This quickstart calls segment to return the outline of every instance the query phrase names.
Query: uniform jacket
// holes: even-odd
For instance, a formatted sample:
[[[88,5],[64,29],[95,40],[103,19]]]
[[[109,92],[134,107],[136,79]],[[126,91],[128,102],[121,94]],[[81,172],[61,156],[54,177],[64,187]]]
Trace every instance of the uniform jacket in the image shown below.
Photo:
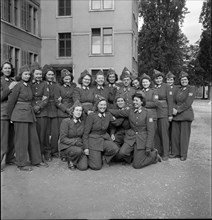
[[[9,97],[8,102],[8,114],[10,118],[11,121],[18,122],[34,122],[37,120],[36,119],[32,106],[32,100],[33,96],[31,86],[27,83],[23,81],[20,81],[13,89]]]
[[[93,112],[88,115],[86,119],[85,128],[83,136],[83,142],[84,146],[86,149],[90,149],[98,151],[103,151],[104,141],[105,140],[112,141],[112,140],[110,136],[107,132],[110,122],[114,121],[115,120],[111,113],[109,112],[105,112],[105,116],[102,116],[100,117],[98,112]]]
[[[83,107],[86,113],[87,113],[88,110],[93,110],[94,102],[94,92],[93,88],[90,87],[86,88],[82,86],[82,88],[77,87],[74,89],[73,98],[74,103],[77,100],[84,105],[83,106]]]
[[[170,116],[172,116],[173,102],[173,94],[171,90],[169,85],[165,83],[163,83],[159,86],[155,85],[155,89],[157,90],[158,95],[155,95],[155,98],[160,102],[160,106],[157,109],[157,117],[160,118],[164,118]]]
[[[108,100],[108,104],[109,104],[108,108],[113,108],[116,95],[117,91],[120,87],[117,83],[112,84],[108,83],[110,84],[107,84],[107,86],[109,90],[110,96],[110,100]]]
[[[47,109],[46,107],[48,103],[49,99],[49,89],[46,81],[37,82],[35,81],[31,83],[31,85],[33,96],[32,105],[34,109],[36,105],[37,106],[39,107],[39,110],[34,110],[35,112],[36,117],[46,117],[47,115]]]
[[[60,103],[59,94],[59,85],[55,82],[47,82],[47,83],[49,90],[49,99],[46,109],[47,113],[47,117],[52,118],[58,117],[58,107]]]
[[[117,89],[116,97],[121,95],[122,96],[125,98],[127,108],[128,107],[132,107],[133,105],[132,96],[135,94],[136,90],[132,87],[131,86],[127,87],[122,86],[118,91]]]
[[[84,121],[74,121],[74,119],[72,118],[67,118],[62,120],[60,128],[60,150],[63,150],[73,146],[78,146],[83,148],[82,140],[82,136],[84,132]]]
[[[178,88],[176,96],[174,100],[174,105],[173,107],[177,109],[177,114],[173,116],[173,120],[176,121],[193,121],[194,119],[194,114],[192,106],[195,96],[195,87],[193,86],[187,85],[186,87],[182,87]]]
[[[76,86],[72,85],[68,86],[64,84],[64,85],[59,86],[59,97],[60,103],[58,107],[58,117],[69,117],[69,109],[72,107],[73,103],[73,95],[75,87]]]
[[[95,95],[99,95],[105,98],[107,102],[113,102],[113,93],[111,93],[111,89],[107,86],[103,86],[101,87],[97,85],[96,85],[93,87],[95,96],[93,97],[95,97],[95,101],[99,100],[97,99],[99,98]]]
[[[158,99],[154,98],[158,96],[157,92],[158,91],[152,88],[147,88],[149,89],[143,89],[141,90],[145,93],[146,103],[145,108],[146,106],[146,108],[151,110],[153,115],[153,119],[156,120],[157,118],[157,108],[160,107],[160,103],[159,103]]]
[[[9,78],[4,76],[2,76],[1,79],[1,119],[5,120],[10,118],[9,117],[7,111],[7,105],[8,97],[11,92],[11,90],[9,88],[10,83],[14,80],[10,77]]]
[[[132,146],[136,144],[137,149],[143,149],[141,150],[147,149],[151,149],[153,140],[154,138],[154,127],[153,118],[151,110],[145,109],[147,108],[142,108],[142,110],[139,114],[139,112],[135,112],[135,109],[124,110],[118,111],[120,110],[108,110],[116,117],[128,117],[130,123],[131,129],[130,129],[126,131],[126,135],[124,141],[126,143],[130,146]]]

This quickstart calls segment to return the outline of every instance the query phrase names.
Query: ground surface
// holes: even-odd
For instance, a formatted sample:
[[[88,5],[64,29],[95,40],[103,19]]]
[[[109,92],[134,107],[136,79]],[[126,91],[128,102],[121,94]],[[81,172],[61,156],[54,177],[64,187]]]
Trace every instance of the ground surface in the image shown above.
[[[190,144],[189,148],[188,159],[183,162],[178,159],[173,159],[138,170],[134,169],[130,166],[124,166],[120,164],[115,164],[110,167],[105,167],[100,171],[96,171],[88,170],[83,172],[79,171],[72,171],[68,170],[66,164],[58,159],[54,159],[50,164],[50,168],[36,168],[31,172],[26,172],[18,171],[15,166],[6,167],[4,172],[1,175],[1,219],[83,219],[140,218],[212,218],[211,213],[211,204],[212,200],[211,191],[211,106],[208,101],[196,100],[193,105],[195,113],[195,120],[192,124],[192,131]]]

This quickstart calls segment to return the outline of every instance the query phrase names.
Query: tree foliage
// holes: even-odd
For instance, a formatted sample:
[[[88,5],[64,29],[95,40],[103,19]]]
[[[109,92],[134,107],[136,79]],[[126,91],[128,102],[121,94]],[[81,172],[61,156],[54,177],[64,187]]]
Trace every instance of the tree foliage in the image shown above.
[[[151,76],[154,68],[165,73],[171,71],[177,75],[181,69],[185,53],[183,49],[188,42],[187,37],[181,33],[180,26],[183,22],[184,17],[188,9],[185,6],[185,0],[140,0],[139,14],[143,19],[143,24],[141,29],[139,32],[138,55],[138,59],[139,73],[141,74],[145,72]]]
[[[203,28],[199,45],[199,54],[198,52],[196,63],[198,63],[200,67],[195,69],[195,74],[199,79],[200,83],[199,84],[203,86],[209,85],[210,82],[211,84],[211,71],[212,63],[211,44],[211,0],[206,0],[208,1],[203,2],[202,10],[199,19],[202,24]],[[201,70],[201,71],[198,70],[202,69]]]

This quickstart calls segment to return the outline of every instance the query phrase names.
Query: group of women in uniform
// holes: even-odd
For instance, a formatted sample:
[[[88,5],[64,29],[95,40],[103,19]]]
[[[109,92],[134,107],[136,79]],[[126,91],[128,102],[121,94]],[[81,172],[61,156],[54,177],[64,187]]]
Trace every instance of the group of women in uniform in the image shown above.
[[[118,77],[114,69],[109,69],[106,77],[101,70],[93,77],[86,69],[82,72],[78,80],[79,87],[73,82],[74,78],[71,72],[66,69],[61,70],[61,81],[57,83],[54,69],[46,64],[42,69],[38,63],[33,63],[30,67],[26,65],[20,68],[19,74],[14,77],[12,63],[4,62],[1,69],[1,165],[5,158],[5,164],[16,164],[19,170],[26,171],[32,171],[32,166],[43,167],[49,167],[48,162],[52,161],[52,157],[59,157],[67,163],[69,169],[88,170],[86,169],[100,170],[103,165],[108,166],[114,161],[130,164],[137,169],[166,160],[179,157],[181,161],[186,161],[192,122],[194,118],[192,105],[195,95],[195,87],[189,85],[189,77],[187,73],[182,71],[180,75],[180,86],[174,86],[174,76],[170,71],[166,76],[166,84],[164,73],[154,69],[153,82],[148,74],[144,74],[139,78],[134,78],[129,70],[125,66],[120,77],[121,83],[118,83]]]

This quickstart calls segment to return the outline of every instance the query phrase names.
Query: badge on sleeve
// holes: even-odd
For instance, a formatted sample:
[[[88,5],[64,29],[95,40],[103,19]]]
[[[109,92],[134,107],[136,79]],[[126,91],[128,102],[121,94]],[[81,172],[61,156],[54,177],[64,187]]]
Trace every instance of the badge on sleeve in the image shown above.
[[[159,99],[158,95],[155,95],[155,99]]]
[[[149,118],[149,122],[153,122],[153,118]]]
[[[193,96],[193,93],[189,93],[189,96]]]
[[[171,92],[170,90],[169,95],[172,95],[172,91]]]

